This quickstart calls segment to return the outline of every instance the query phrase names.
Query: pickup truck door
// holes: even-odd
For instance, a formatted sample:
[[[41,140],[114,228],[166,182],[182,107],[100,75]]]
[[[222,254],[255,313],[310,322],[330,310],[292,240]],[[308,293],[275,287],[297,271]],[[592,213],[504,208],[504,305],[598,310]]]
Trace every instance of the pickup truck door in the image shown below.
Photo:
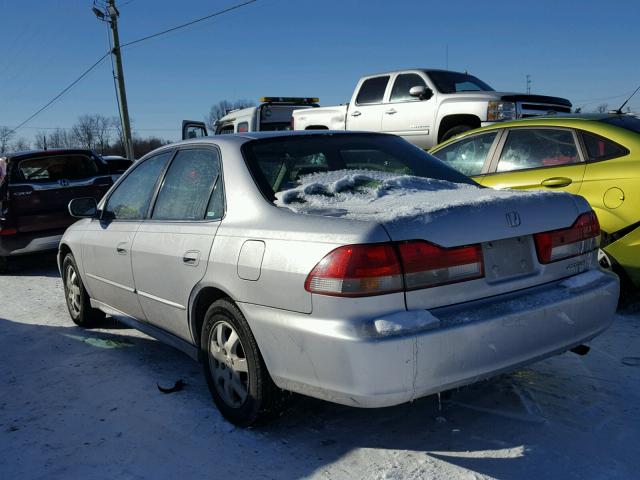
[[[208,132],[205,123],[200,121],[183,120],[182,125],[182,140],[184,140],[208,136]]]
[[[388,102],[383,110],[381,132],[399,135],[420,148],[427,148],[435,144],[434,127],[435,107],[437,103],[435,95],[428,99],[423,100],[409,95],[409,90],[416,86],[428,87],[424,78],[416,73],[401,73],[396,76],[393,82]]]
[[[368,78],[363,81],[354,96],[347,111],[346,126],[346,130],[369,131],[379,132],[381,129],[383,112],[387,107],[383,102],[389,81],[390,75],[381,76]]]
[[[487,175],[478,180],[482,185],[495,188],[538,189],[565,191],[575,194],[579,193],[585,171],[585,163],[576,133],[572,129],[551,127],[522,127],[508,129],[501,138]]]

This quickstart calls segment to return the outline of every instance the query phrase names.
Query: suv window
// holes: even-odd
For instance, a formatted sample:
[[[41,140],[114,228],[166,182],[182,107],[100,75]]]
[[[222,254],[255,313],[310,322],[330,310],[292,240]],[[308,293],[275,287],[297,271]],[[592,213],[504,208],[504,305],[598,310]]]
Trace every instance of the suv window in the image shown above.
[[[452,167],[468,176],[480,175],[486,159],[489,152],[498,132],[493,132],[476,135],[456,141],[433,153],[438,158]]]
[[[357,105],[381,103],[383,99],[386,88],[389,78],[389,76],[382,76],[368,79],[364,81],[357,96],[356,101]]]
[[[594,134],[585,132],[581,132],[582,139],[587,151],[588,156],[590,160],[604,160],[613,158],[623,156],[629,153],[628,150],[614,142]]]
[[[101,174],[95,159],[85,155],[56,155],[58,156],[43,157],[28,159],[20,161],[18,167],[20,180],[32,183],[56,182],[60,180],[77,180],[89,178]]]
[[[497,167],[497,172],[501,172],[525,169],[557,166],[578,163],[580,159],[573,135],[570,130],[550,129],[513,129],[508,132],[508,136],[502,150]]]
[[[159,177],[174,152],[170,151],[152,157],[145,160],[135,167],[123,180],[109,197],[105,210],[108,218],[119,220],[137,220],[145,217]]]
[[[409,101],[419,101],[418,97],[412,97],[409,93],[409,91],[412,87],[419,86],[427,87],[425,81],[417,74],[410,73],[408,74],[404,74],[398,75],[394,83],[391,94],[390,101],[394,102]]]
[[[168,170],[159,193],[151,219],[162,220],[202,220],[212,212],[206,212],[214,185],[220,174],[219,156],[217,151],[209,149],[188,149],[178,151]]]

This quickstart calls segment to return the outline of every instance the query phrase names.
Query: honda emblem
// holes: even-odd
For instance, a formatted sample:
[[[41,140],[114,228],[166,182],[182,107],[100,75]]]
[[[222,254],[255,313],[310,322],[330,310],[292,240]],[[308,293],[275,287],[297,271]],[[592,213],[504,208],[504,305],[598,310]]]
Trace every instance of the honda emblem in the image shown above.
[[[521,224],[521,220],[519,214],[515,211],[511,211],[513,212],[509,212],[506,214],[507,224],[511,227],[517,227]]]
[[[65,187],[69,186],[69,180],[65,179],[61,179],[59,180],[58,181],[59,185]]]

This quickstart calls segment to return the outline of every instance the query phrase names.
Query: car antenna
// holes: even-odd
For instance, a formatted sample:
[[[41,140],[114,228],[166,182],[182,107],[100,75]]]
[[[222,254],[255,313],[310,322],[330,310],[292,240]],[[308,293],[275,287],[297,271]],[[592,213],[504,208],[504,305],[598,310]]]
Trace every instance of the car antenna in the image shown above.
[[[623,112],[622,110],[635,94],[640,90],[640,86],[638,86],[634,92],[631,95],[615,112],[618,114],[622,114]]]

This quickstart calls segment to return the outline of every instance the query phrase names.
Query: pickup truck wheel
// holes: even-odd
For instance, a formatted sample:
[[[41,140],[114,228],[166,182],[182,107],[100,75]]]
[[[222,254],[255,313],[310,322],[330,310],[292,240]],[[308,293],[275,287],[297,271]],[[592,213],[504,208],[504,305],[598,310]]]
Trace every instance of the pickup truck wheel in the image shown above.
[[[469,125],[456,125],[445,132],[439,142],[443,142],[453,137],[469,130],[475,128]]]
[[[90,298],[85,289],[78,271],[73,255],[69,252],[63,260],[62,276],[66,303],[71,319],[79,326],[87,328],[95,326],[104,319],[105,315],[102,311],[92,308],[90,302]]]
[[[285,405],[286,394],[273,383],[248,324],[239,309],[230,300],[222,299],[213,303],[206,312],[201,337],[201,347],[206,356],[203,362],[204,374],[213,400],[224,417],[233,424],[243,427],[250,426],[280,413]]]

